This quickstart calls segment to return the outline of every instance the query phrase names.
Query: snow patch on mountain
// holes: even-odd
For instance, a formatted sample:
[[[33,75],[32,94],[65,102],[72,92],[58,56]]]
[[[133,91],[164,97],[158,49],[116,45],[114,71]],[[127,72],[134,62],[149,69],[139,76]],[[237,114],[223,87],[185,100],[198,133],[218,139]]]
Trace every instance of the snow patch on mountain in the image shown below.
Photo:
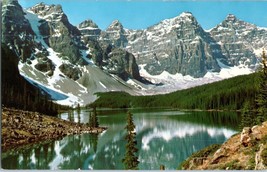
[[[49,54],[47,57],[52,61],[55,66],[52,77],[49,77],[44,73],[37,70],[34,67],[37,62],[37,59],[34,59],[32,64],[23,63],[19,63],[20,74],[26,78],[30,82],[42,89],[51,96],[53,100],[62,105],[77,106],[77,104],[84,105],[89,102],[84,102],[83,98],[84,94],[88,94],[87,88],[78,83],[71,79],[70,79],[61,72],[59,68],[63,63],[69,63],[68,61],[64,60],[59,57],[60,53],[56,52],[46,44],[39,30],[40,23],[39,22],[42,18],[39,17],[29,10],[24,12],[27,14],[25,16],[29,21],[32,28],[35,34],[35,41],[41,43],[42,46],[45,47]],[[93,64],[91,60],[87,59],[86,60],[89,64]],[[84,51],[83,54],[85,56],[90,52]],[[64,100],[60,95],[64,95]],[[39,50],[36,50],[37,54]]]
[[[75,92],[76,93],[68,92],[63,92],[62,89],[65,85],[65,87],[70,87],[70,84],[63,84],[65,83],[63,79],[53,82],[49,81],[42,73],[28,65],[20,62],[19,65],[20,75],[21,75],[28,81],[42,90],[51,96],[52,99],[59,104],[64,105],[74,106],[75,107],[79,103],[80,105],[84,105],[84,101],[79,97],[75,95],[79,95]],[[82,94],[84,93],[84,88],[79,86],[77,83],[73,83],[76,90]],[[27,72],[32,71],[34,71],[35,72],[31,72],[35,75],[31,75]],[[37,77],[37,76],[41,76],[42,77]],[[65,81],[67,80],[66,78]]]
[[[201,78],[194,78],[188,75],[184,76],[181,74],[177,73],[173,75],[166,71],[164,71],[159,75],[152,75],[147,72],[144,68],[146,64],[139,65],[140,69],[140,75],[148,80],[154,84],[159,86],[155,86],[144,92],[144,93],[148,95],[159,94],[163,94],[175,91],[189,88],[197,86],[214,82],[234,77],[240,75],[245,75],[250,74],[254,72],[254,70],[244,65],[230,67],[225,65],[219,61],[218,60],[219,65],[223,66],[223,67],[220,72],[213,72],[211,71],[207,72],[205,76]]]
[[[90,53],[90,49],[88,50],[80,50],[80,51],[82,55],[82,57],[88,64],[93,65],[94,65],[94,64],[93,60],[92,60],[87,57]]]

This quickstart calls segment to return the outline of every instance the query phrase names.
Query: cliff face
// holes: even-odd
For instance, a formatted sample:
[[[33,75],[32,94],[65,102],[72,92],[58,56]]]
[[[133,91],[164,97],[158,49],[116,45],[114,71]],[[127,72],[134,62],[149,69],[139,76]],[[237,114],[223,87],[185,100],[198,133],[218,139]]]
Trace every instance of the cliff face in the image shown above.
[[[182,170],[212,170],[216,169],[227,170],[242,170],[240,169],[249,170],[262,170],[267,169],[267,121],[259,126],[255,126],[251,128],[247,127],[240,133],[231,137],[230,139],[220,146],[211,146],[196,153],[192,155],[185,161],[181,165]]]

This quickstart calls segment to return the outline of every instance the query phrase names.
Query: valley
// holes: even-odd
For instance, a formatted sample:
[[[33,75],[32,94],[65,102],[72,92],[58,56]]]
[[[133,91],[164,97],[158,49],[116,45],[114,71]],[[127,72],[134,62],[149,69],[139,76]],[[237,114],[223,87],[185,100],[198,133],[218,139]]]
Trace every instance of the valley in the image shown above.
[[[4,169],[42,169],[95,170],[126,169],[157,170],[162,167],[172,171],[179,166],[184,169],[266,169],[266,145],[261,144],[266,140],[266,132],[261,132],[261,128],[266,128],[267,91],[267,61],[264,48],[267,47],[267,29],[243,20],[230,13],[223,18],[211,29],[205,30],[191,11],[181,12],[170,18],[163,19],[143,29],[126,28],[116,17],[106,29],[101,29],[89,14],[86,19],[75,26],[68,20],[74,13],[65,13],[66,1],[59,4],[48,4],[41,2],[25,9],[21,0],[4,0],[2,4],[1,61],[1,97],[2,103],[1,158]],[[244,133],[237,134],[242,131],[251,131],[247,144],[241,138]],[[242,154],[246,161],[241,158],[233,159],[229,158],[229,151],[237,156]],[[236,147],[231,147],[227,143],[234,143]],[[252,151],[252,156],[246,156]],[[220,161],[220,165],[213,164]]]

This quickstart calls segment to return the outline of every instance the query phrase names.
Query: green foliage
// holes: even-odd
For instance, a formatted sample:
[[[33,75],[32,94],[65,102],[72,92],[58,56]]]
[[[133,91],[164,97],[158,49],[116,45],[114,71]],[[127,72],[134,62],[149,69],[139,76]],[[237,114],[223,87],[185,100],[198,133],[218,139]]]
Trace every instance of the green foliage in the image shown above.
[[[254,170],[255,168],[255,157],[256,156],[251,156],[248,162],[247,170],[248,169],[249,170]],[[256,153],[252,154],[254,155]],[[250,153],[249,155],[251,155]]]
[[[124,162],[125,169],[137,170],[138,169],[138,165],[139,163],[137,154],[138,150],[136,147],[137,143],[136,138],[135,125],[133,121],[133,115],[129,112],[128,111],[127,118],[127,124],[125,128],[127,132],[126,136],[125,137],[126,142],[127,140],[126,148],[126,152],[124,157],[122,160],[123,164]]]
[[[88,106],[116,108],[143,107],[168,107],[184,109],[211,109],[234,110],[241,109],[245,101],[254,102],[257,92],[255,82],[255,78],[260,74],[256,73],[254,74],[240,76],[213,83],[200,86],[163,95],[143,96],[132,96],[127,93],[119,92],[99,93],[97,94],[99,98],[94,103]],[[255,105],[252,102],[251,106],[253,109]]]
[[[241,117],[240,130],[241,130],[245,127],[251,127],[255,124],[254,120],[256,115],[254,117],[254,112],[252,111],[251,104],[250,102],[246,101],[244,104],[244,105],[241,112]]]
[[[89,105],[89,107],[98,107],[115,108],[129,108],[130,106],[130,102],[131,98],[130,94],[123,92],[109,92],[107,93],[96,93],[99,98],[100,96],[100,99],[97,99],[94,103]]]
[[[244,168],[240,165],[238,160],[233,160],[230,162],[225,164],[218,169],[220,169],[225,170],[223,169],[232,170],[240,170]]]
[[[262,59],[262,67],[260,73],[259,71],[258,84],[258,94],[256,100],[258,108],[258,112],[256,121],[258,125],[259,123],[260,125],[263,121],[267,120],[267,58],[264,51],[263,50]]]

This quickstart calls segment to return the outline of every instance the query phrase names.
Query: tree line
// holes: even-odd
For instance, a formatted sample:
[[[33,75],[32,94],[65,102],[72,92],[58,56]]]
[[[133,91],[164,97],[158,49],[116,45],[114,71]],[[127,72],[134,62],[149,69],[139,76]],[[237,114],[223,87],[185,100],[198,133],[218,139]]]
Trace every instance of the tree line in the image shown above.
[[[150,107],[166,107],[182,109],[193,109],[212,110],[210,109],[219,110],[239,110],[243,108],[244,102],[248,101],[253,105],[255,99],[258,92],[256,81],[260,74],[258,73],[252,73],[254,74],[240,76],[208,84],[174,92],[172,93],[162,95],[142,96],[131,96],[130,94],[123,92],[119,92],[97,93],[99,98],[93,103],[87,106],[91,107],[95,106],[96,107],[123,108]]]

